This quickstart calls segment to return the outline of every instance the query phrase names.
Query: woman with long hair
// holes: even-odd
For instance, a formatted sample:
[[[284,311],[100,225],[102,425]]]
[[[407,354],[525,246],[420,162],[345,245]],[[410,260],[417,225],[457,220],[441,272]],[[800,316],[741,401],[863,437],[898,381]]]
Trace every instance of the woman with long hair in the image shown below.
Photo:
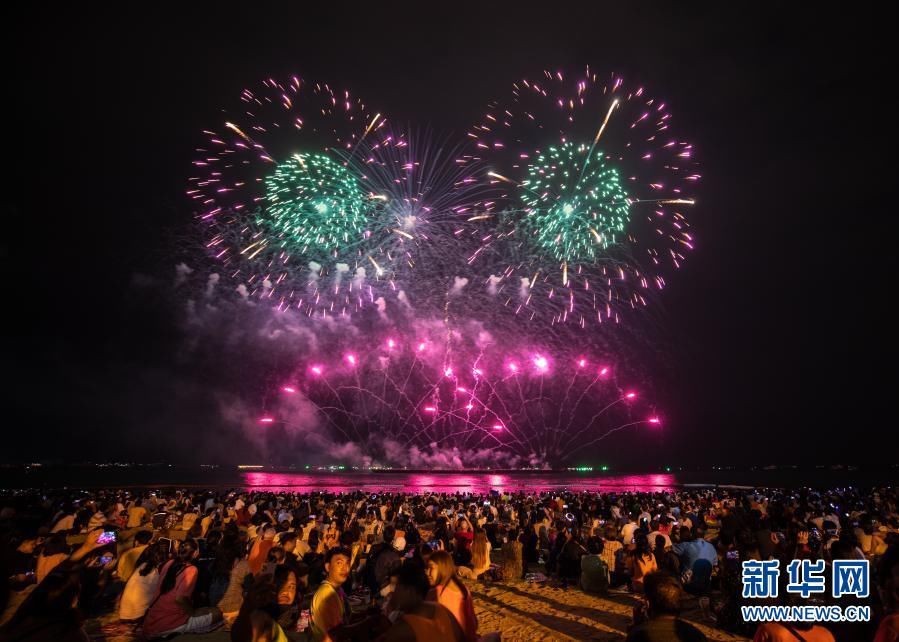
[[[146,547],[141,553],[135,565],[135,570],[128,579],[119,604],[119,619],[125,621],[133,621],[143,618],[151,604],[158,590],[160,578],[159,571],[167,557],[167,549],[163,546],[157,544]]]
[[[430,556],[426,570],[427,576],[432,589],[429,599],[435,601],[444,606],[453,614],[465,634],[466,642],[477,642],[477,621],[474,611],[472,595],[457,576],[457,569],[452,557],[447,551],[436,551]]]
[[[632,589],[636,592],[643,592],[643,578],[650,573],[658,570],[658,565],[645,532],[638,530],[635,535],[635,546],[628,556],[627,567],[631,577]]]
[[[492,548],[485,531],[480,529],[475,533],[472,545],[472,556],[471,560],[472,566],[472,577],[477,578],[490,569],[491,563],[490,554]]]
[[[298,590],[298,578],[292,567],[285,564],[286,555],[281,547],[275,547],[270,551],[268,561],[276,564],[273,579],[274,585],[276,590],[278,607],[277,618],[278,623],[286,628],[294,625],[298,604]]]
[[[513,528],[509,533],[506,541],[502,547],[502,553],[503,561],[502,572],[503,580],[507,581],[511,580],[515,581],[523,579],[524,573],[523,547],[519,539],[519,531]]]
[[[145,637],[150,638],[162,637],[174,633],[203,633],[211,631],[220,626],[223,618],[221,611],[217,608],[193,609],[192,598],[199,573],[194,561],[198,551],[197,543],[192,539],[185,539],[180,545],[175,558],[167,562],[160,573],[161,578],[157,596],[149,608],[144,622],[143,631]]]

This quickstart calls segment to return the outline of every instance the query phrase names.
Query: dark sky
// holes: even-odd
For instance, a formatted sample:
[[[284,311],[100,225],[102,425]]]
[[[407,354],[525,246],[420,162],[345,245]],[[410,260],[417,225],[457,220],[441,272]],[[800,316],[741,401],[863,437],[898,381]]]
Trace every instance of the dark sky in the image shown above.
[[[691,216],[700,246],[665,296],[666,336],[677,356],[676,374],[665,392],[671,423],[662,443],[616,455],[620,460],[656,463],[887,462],[896,458],[883,444],[894,425],[896,332],[891,303],[897,274],[892,200],[876,196],[895,182],[895,104],[886,98],[895,72],[886,69],[890,40],[879,33],[888,16],[785,15],[777,5],[719,3],[704,9],[677,4],[621,9],[635,3],[510,3],[504,8],[485,3],[449,4],[443,13],[423,12],[423,4],[336,6],[331,14],[308,11],[280,12],[254,8],[162,9],[31,13],[7,20],[6,106],[7,202],[2,249],[6,317],[4,460],[127,458],[193,460],[190,438],[172,436],[177,422],[146,380],[179,379],[175,357],[179,340],[163,301],[134,301],[132,275],[171,269],[172,235],[190,223],[190,206],[183,194],[196,135],[240,90],[266,76],[293,73],[336,82],[384,108],[394,122],[429,124],[438,130],[463,132],[490,98],[505,94],[511,81],[544,68],[579,69],[588,64],[639,79],[673,106],[680,130],[695,142],[702,168],[701,202]]]

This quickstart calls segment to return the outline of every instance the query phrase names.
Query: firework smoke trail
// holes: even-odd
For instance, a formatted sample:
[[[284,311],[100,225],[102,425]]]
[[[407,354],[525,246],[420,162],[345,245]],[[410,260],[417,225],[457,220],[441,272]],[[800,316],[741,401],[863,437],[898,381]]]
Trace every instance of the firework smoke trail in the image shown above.
[[[495,235],[476,257],[490,271],[517,285],[520,279],[529,279],[526,293],[506,292],[501,305],[523,320],[585,328],[588,324],[621,323],[626,311],[644,308],[664,286],[666,272],[680,267],[695,243],[683,211],[694,202],[693,191],[700,176],[696,171],[693,146],[672,132],[672,114],[665,103],[649,96],[642,87],[628,88],[618,74],[601,77],[589,70],[572,78],[546,71],[539,78],[515,82],[509,100],[489,104],[485,118],[467,133],[480,149],[479,157],[492,166],[484,179],[507,190]]]

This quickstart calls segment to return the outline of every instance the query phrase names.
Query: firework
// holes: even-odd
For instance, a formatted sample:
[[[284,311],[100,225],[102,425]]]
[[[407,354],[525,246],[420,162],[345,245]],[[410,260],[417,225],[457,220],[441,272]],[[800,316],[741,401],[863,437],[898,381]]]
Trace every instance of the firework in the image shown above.
[[[479,150],[479,158],[492,166],[485,179],[506,190],[495,235],[480,249],[476,258],[502,283],[497,300],[519,317],[539,323],[585,325],[589,323],[620,322],[625,310],[641,308],[665,285],[666,272],[680,267],[694,242],[684,212],[694,202],[693,189],[698,178],[693,146],[674,133],[671,111],[664,102],[649,96],[642,87],[628,87],[619,75],[599,76],[589,70],[572,77],[546,72],[539,78],[515,82],[509,100],[491,103],[483,120],[469,131]]]
[[[221,284],[232,283],[239,310],[258,308],[242,303],[259,298],[278,310],[270,336],[302,337],[302,347],[280,351],[278,365],[257,383],[268,391],[259,422],[267,428],[290,424],[291,402],[315,413],[296,425],[315,426],[333,443],[357,446],[372,459],[413,449],[450,450],[478,457],[512,453],[516,461],[542,464],[569,462],[575,453],[633,426],[659,427],[661,420],[643,395],[619,382],[633,379],[628,357],[647,322],[621,323],[630,310],[646,308],[694,245],[685,212],[693,203],[697,174],[693,147],[674,133],[669,106],[615,75],[600,77],[589,70],[573,78],[546,72],[538,79],[516,82],[508,100],[493,103],[463,143],[389,126],[385,117],[345,91],[292,78],[285,82],[267,79],[260,88],[242,92],[240,109],[224,113],[216,129],[205,131],[188,194],[196,204],[206,250],[221,268],[202,280],[179,270],[177,283],[198,282],[208,300]],[[617,363],[587,355],[616,354]]]
[[[327,361],[311,358],[285,379],[271,408],[258,421],[270,424],[284,400],[299,395],[316,405],[323,428],[335,438],[359,444],[370,458],[383,457],[385,439],[401,449],[450,449],[464,453],[513,453],[520,462],[563,463],[585,446],[597,443],[628,426],[658,425],[660,420],[633,389],[622,387],[611,363],[582,356],[573,359],[526,347],[506,351],[495,345],[479,346],[457,333],[448,345],[440,335],[402,338],[391,335],[364,349],[345,349],[340,358]]]
[[[224,112],[216,128],[204,131],[205,143],[198,149],[188,194],[198,207],[197,215],[206,237],[205,246],[225,274],[250,297],[265,297],[281,308],[295,307],[309,314],[346,314],[374,301],[378,275],[368,278],[365,247],[371,221],[375,216],[378,201],[365,192],[356,175],[346,167],[346,159],[368,138],[376,136],[387,120],[369,109],[361,100],[326,84],[306,82],[295,76],[285,81],[266,79],[259,88],[242,91],[239,108]]]
[[[419,313],[432,314],[443,309],[447,292],[452,288],[454,276],[470,271],[465,258],[482,244],[482,227],[494,218],[493,208],[501,191],[478,179],[487,169],[470,154],[471,150],[448,139],[436,139],[428,132],[397,132],[384,128],[378,137],[370,137],[352,154],[345,154],[346,166],[357,176],[364,190],[379,205],[369,227],[366,259],[380,278],[392,287],[383,295],[388,299],[402,295],[401,302],[416,306]]]
[[[491,220],[498,190],[478,179],[486,170],[465,147],[447,140],[435,142],[429,133],[408,133],[389,128],[385,117],[367,109],[363,102],[326,85],[307,83],[293,76],[287,84],[267,79],[259,90],[242,92],[243,112],[225,115],[219,130],[204,132],[208,143],[200,149],[188,194],[203,208],[199,213],[207,250],[247,297],[266,299],[279,309],[295,308],[311,316],[348,316],[374,304],[382,311],[389,305],[442,308],[455,274],[468,268],[465,259],[482,243],[482,225]]]
[[[286,162],[278,165],[275,171],[265,179],[266,198],[258,220],[270,231],[265,240],[259,244],[260,250],[273,238],[281,250],[312,259],[323,260],[363,239],[366,225],[370,216],[371,200],[362,191],[356,177],[341,164],[324,154],[297,153]]]

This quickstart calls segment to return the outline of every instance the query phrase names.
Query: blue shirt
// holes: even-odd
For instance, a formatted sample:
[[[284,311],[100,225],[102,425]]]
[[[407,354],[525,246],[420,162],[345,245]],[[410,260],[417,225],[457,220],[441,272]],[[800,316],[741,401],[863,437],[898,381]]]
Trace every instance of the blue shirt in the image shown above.
[[[713,566],[717,566],[718,560],[717,551],[713,545],[702,539],[698,539],[688,542],[683,542],[673,545],[672,550],[681,560],[682,569],[692,569],[694,564],[697,560],[702,559],[709,561]]]

